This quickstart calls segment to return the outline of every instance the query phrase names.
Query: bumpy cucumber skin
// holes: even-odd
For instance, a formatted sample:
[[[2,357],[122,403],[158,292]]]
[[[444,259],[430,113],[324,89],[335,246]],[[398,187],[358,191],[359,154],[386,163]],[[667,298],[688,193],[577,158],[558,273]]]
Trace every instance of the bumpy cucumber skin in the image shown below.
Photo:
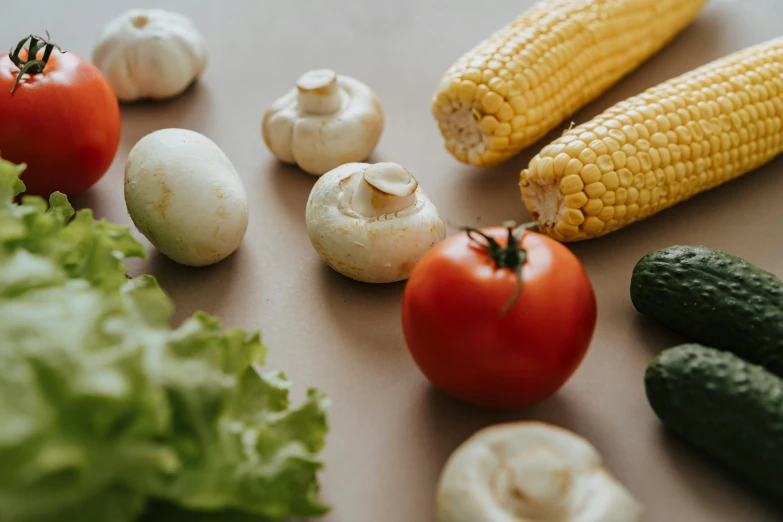
[[[761,367],[747,362],[733,354],[695,344],[687,344],[663,351],[646,369],[645,383],[648,400],[656,414],[672,431],[745,477],[778,500],[783,500],[783,380]]]
[[[638,311],[659,321],[672,330],[685,335],[700,343],[734,353],[751,362],[760,364],[774,373],[783,376],[783,282],[774,275],[759,268],[740,258],[701,246],[673,246],[647,254],[634,268],[631,284],[631,300]]]

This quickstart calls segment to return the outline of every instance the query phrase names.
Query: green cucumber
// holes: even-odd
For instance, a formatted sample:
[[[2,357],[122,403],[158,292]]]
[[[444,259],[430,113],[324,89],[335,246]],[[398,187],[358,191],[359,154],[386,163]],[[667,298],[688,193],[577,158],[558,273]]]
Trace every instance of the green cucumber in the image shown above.
[[[631,284],[631,300],[638,311],[659,321],[672,330],[685,335],[697,342],[723,350],[730,351],[783,377],[783,282],[775,276],[737,257],[701,246],[673,246],[647,254],[634,268]]]
[[[733,354],[694,344],[687,344],[664,351],[649,364],[645,376],[645,383],[648,400],[656,414],[671,431],[720,461],[755,484],[778,500],[783,500],[783,380],[760,366],[749,363]]]

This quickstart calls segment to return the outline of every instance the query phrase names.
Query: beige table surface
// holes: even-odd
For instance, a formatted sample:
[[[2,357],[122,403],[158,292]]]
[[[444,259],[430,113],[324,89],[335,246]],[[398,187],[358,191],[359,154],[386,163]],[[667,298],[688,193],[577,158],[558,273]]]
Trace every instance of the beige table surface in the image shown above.
[[[430,98],[443,72],[458,56],[531,5],[533,0],[277,0],[144,1],[191,15],[207,39],[212,58],[202,82],[180,99],[164,104],[123,107],[123,140],[109,175],[75,204],[95,208],[97,215],[130,225],[122,196],[122,170],[128,151],[143,135],[163,127],[182,127],[202,132],[222,147],[240,172],[249,196],[252,219],[243,245],[234,256],[212,268],[186,270],[151,250],[149,261],[132,263],[132,273],[152,272],[178,304],[177,321],[199,309],[222,316],[227,324],[262,330],[271,352],[269,367],[281,367],[294,380],[298,397],[307,385],[318,385],[334,399],[322,481],[324,499],[335,507],[327,522],[422,522],[434,520],[434,490],[439,471],[451,451],[475,430],[500,421],[535,418],[570,428],[586,436],[604,453],[608,467],[647,505],[647,521],[696,522],[763,522],[783,519],[783,515],[733,476],[665,433],[645,401],[642,376],[650,357],[681,340],[638,316],[630,302],[628,287],[633,266],[646,252],[674,244],[703,244],[736,254],[783,276],[783,160],[653,218],[599,240],[572,246],[592,278],[599,302],[598,326],[589,354],[571,381],[553,398],[533,408],[509,413],[477,411],[432,391],[406,351],[400,325],[399,304],[403,285],[372,286],[349,281],[324,266],[309,244],[304,223],[305,202],[315,178],[275,161],[260,139],[260,119],[267,106],[309,68],[329,67],[364,80],[376,90],[388,116],[384,135],[372,160],[393,160],[408,167],[451,222],[495,224],[508,219],[529,220],[517,191],[517,173],[540,145],[497,168],[482,170],[458,164],[444,149],[430,113]],[[658,55],[572,119],[581,123],[623,98],[731,52],[783,34],[783,0],[712,0],[698,19]],[[1,1],[0,34],[7,49],[27,32],[49,30],[54,40],[73,52],[88,56],[104,23],[125,9],[140,5],[129,0]]]

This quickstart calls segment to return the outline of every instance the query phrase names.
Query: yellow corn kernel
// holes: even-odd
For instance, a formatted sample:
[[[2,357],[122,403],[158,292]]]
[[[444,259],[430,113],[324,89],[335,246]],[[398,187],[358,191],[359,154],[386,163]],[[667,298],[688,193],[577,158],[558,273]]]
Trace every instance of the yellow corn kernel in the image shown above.
[[[564,176],[568,176],[574,174],[579,174],[583,167],[583,163],[577,159],[574,158],[569,161],[565,168]]]
[[[576,193],[565,196],[564,201],[565,205],[569,208],[578,209],[582,208],[588,201],[588,197],[581,191]]]
[[[580,210],[572,208],[568,208],[563,214],[562,218],[564,222],[570,225],[577,226],[581,225],[585,220],[585,216]]]
[[[560,185],[560,189],[563,194],[568,195],[574,194],[582,191],[585,185],[579,175],[570,175],[562,178]]]
[[[616,152],[612,154],[612,158],[614,169],[621,169],[625,167],[627,162],[627,156],[625,152],[621,150]]]
[[[566,222],[561,220],[555,227],[555,231],[559,232],[564,238],[569,236],[578,234],[580,228],[577,226],[567,224]]]
[[[597,216],[602,222],[606,223],[615,217],[615,208],[612,206],[607,206],[605,205],[601,212]]]
[[[585,186],[584,191],[590,199],[599,198],[606,192],[606,188],[599,180],[598,182],[592,183]]]
[[[492,134],[496,129],[499,125],[499,121],[493,116],[489,115],[483,117],[479,125],[487,134]]]
[[[459,90],[459,100],[463,103],[471,103],[474,99],[477,87],[476,83],[467,79],[463,79],[460,85]]]
[[[591,235],[598,234],[605,227],[605,223],[600,218],[596,217],[588,217],[582,226],[583,230],[587,233]]]
[[[498,94],[491,91],[486,93],[482,99],[481,107],[485,113],[489,114],[493,114],[497,112],[500,108],[504,102],[503,97]]]
[[[499,151],[508,145],[509,141],[508,137],[496,136],[487,139],[486,144],[488,151]]]
[[[596,163],[602,173],[610,172],[614,170],[614,162],[610,155],[605,155],[597,158]]]
[[[568,154],[563,152],[557,155],[553,160],[554,164],[554,171],[555,175],[559,176],[563,176],[566,170],[568,163],[573,160]]]
[[[587,203],[583,207],[582,209],[585,215],[590,216],[594,216],[598,214],[603,208],[603,202],[599,199],[589,199]]]
[[[499,121],[504,122],[511,121],[515,115],[513,109],[509,103],[504,102],[501,106],[496,115]]]
[[[574,140],[569,142],[566,147],[566,151],[571,157],[576,158],[586,146],[584,142],[580,140]]]
[[[447,148],[458,160],[489,167],[513,156],[548,133],[569,116],[594,99],[664,46],[696,16],[707,0],[543,0],[459,59],[446,73],[433,100],[432,109]],[[663,111],[680,113],[689,107],[683,102],[682,107],[667,101],[648,118],[648,112],[617,111],[597,125],[579,130],[580,140],[588,145],[602,141],[608,152],[592,149],[600,155],[609,154],[640,137],[636,125],[643,126],[652,117],[655,124]],[[488,146],[494,135],[478,125],[486,115],[494,115],[500,123],[509,122],[513,130],[512,137],[501,151]],[[723,107],[738,104],[728,93],[721,91],[714,96],[716,116],[720,115]],[[574,155],[585,164],[592,163]],[[587,237],[580,229],[576,235]],[[767,99],[756,98],[762,104]],[[476,109],[480,113],[473,121]]]
[[[510,136],[512,132],[511,125],[507,122],[503,122],[498,125],[495,129],[493,134],[496,136]]]
[[[597,156],[595,152],[588,148],[586,148],[579,154],[578,159],[584,164],[589,164],[593,163],[597,160]]]
[[[590,164],[583,167],[580,174],[581,178],[585,184],[588,184],[600,181],[602,174],[599,168],[594,164]]]

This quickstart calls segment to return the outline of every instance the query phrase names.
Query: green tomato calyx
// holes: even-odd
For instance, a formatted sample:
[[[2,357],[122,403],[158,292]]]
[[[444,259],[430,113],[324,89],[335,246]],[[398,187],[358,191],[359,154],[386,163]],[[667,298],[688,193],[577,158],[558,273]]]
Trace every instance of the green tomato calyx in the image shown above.
[[[486,252],[498,268],[511,270],[517,274],[517,284],[513,294],[501,310],[501,316],[505,316],[517,301],[521,293],[523,283],[522,268],[527,260],[527,253],[521,244],[523,232],[535,226],[534,222],[518,225],[512,221],[504,222],[504,226],[508,231],[508,237],[506,246],[502,246],[492,237],[475,228],[469,227],[463,227],[469,238]]]
[[[36,35],[31,34],[21,40],[9,53],[9,57],[14,64],[20,69],[10,93],[14,93],[19,83],[25,74],[39,74],[43,72],[50,57],[52,52],[55,48],[62,53],[65,52],[56,44],[49,42],[49,35],[47,31],[46,39]],[[19,55],[24,48],[29,39],[28,55],[26,61],[22,60]],[[44,52],[43,56],[39,59],[38,54],[42,49]]]

